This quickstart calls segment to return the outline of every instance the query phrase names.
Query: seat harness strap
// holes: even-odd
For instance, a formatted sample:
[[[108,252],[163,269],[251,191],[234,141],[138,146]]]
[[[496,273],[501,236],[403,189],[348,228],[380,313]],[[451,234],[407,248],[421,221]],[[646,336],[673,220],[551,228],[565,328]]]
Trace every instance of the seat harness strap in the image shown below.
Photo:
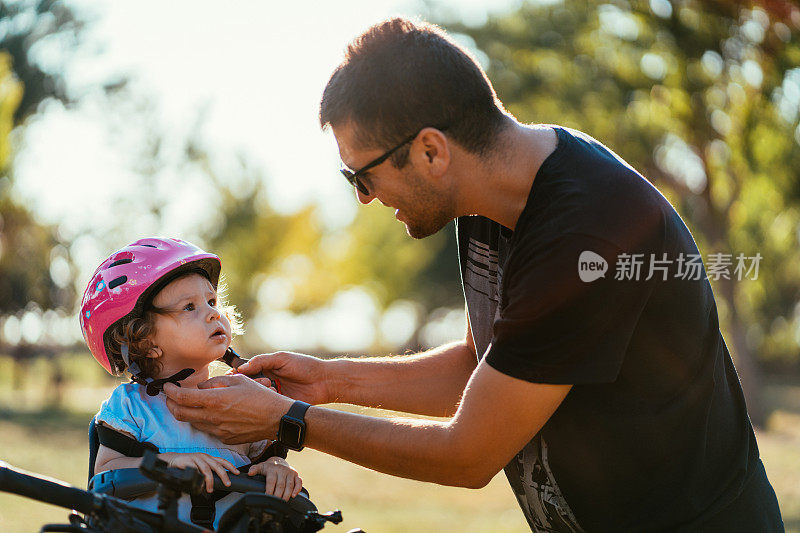
[[[142,457],[145,450],[151,450],[158,453],[158,447],[149,442],[141,442],[118,431],[98,423],[96,427],[98,435],[99,443],[127,457]]]

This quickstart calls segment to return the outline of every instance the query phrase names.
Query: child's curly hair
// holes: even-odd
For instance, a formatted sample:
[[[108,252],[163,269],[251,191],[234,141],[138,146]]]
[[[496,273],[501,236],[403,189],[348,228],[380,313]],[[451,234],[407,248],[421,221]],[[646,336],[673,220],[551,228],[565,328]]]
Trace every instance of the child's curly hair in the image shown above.
[[[127,343],[131,363],[136,362],[141,371],[141,378],[151,378],[158,374],[163,366],[157,359],[146,356],[155,346],[150,339],[155,332],[155,324],[156,316],[168,314],[169,310],[154,306],[153,301],[159,291],[155,291],[145,303],[143,315],[139,316],[126,318],[114,326],[111,332],[109,350],[117,359],[121,361],[121,344]],[[240,315],[234,306],[227,303],[227,286],[221,277],[217,289],[217,307],[220,313],[226,316],[230,323],[232,335],[241,335],[244,331]],[[175,281],[189,275],[197,274],[197,271],[189,271],[170,281]]]

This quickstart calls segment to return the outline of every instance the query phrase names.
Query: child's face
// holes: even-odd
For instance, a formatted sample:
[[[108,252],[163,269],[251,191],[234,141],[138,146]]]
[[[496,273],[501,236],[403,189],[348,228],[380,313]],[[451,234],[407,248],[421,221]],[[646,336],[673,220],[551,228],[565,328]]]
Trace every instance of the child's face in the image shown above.
[[[157,307],[168,310],[168,314],[157,314],[155,320],[155,334],[151,340],[162,352],[161,361],[164,368],[197,368],[223,356],[231,341],[231,325],[226,316],[218,311],[216,292],[208,279],[199,274],[190,274],[171,282],[154,297],[153,304]]]

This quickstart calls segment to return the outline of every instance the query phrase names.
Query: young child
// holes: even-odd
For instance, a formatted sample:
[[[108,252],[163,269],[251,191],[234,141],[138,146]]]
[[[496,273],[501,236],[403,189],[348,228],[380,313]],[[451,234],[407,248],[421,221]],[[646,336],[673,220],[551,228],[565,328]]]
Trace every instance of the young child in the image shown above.
[[[230,482],[227,472],[240,473],[239,468],[252,462],[247,475],[261,474],[267,478],[265,492],[286,500],[297,495],[301,488],[301,480],[297,472],[281,457],[261,457],[272,441],[229,445],[174,418],[166,406],[163,383],[170,381],[184,387],[194,387],[209,377],[209,364],[225,355],[234,333],[240,333],[241,327],[234,310],[218,301],[217,288],[221,266],[219,258],[189,243],[176,239],[147,238],[138,241],[114,253],[98,267],[83,296],[80,319],[84,337],[95,359],[110,373],[119,375],[127,369],[132,375],[132,382],[119,385],[101,406],[96,422],[134,439],[156,445],[160,457],[172,467],[197,469],[204,475],[207,491],[212,492],[214,472],[229,486]],[[142,458],[128,457],[100,443],[94,468],[94,474],[108,470],[139,467]],[[217,502],[214,528],[225,509],[236,499],[230,495]],[[136,505],[153,510],[157,509],[157,497],[153,494],[136,500]],[[189,520],[191,503],[185,494],[178,506],[181,520]]]

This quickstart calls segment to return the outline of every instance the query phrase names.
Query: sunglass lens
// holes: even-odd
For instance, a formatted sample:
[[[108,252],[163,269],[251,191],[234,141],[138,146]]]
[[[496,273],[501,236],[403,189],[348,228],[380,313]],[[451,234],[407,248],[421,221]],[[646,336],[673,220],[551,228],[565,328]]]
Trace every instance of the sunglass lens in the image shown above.
[[[369,191],[363,183],[353,172],[346,169],[340,169],[340,171],[350,184],[356,188],[360,193],[366,196],[369,195]]]

